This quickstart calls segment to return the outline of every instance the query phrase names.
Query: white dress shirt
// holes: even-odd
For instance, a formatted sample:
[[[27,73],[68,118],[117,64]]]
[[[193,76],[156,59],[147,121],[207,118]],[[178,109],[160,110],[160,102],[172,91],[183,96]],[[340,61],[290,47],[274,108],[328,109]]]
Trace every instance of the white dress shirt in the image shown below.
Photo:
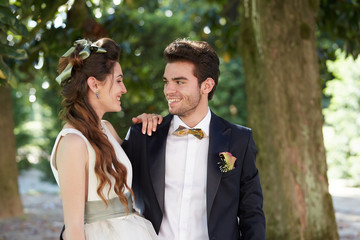
[[[207,114],[203,120],[193,128],[201,128],[207,136],[201,140],[190,134],[180,137],[172,134],[180,125],[189,128],[179,117],[175,115],[170,125],[169,131],[166,144],[165,173],[165,187],[164,214],[159,233],[159,240],[202,240],[209,239],[208,235],[206,207],[207,164],[209,143],[209,128],[211,117],[210,108]]]

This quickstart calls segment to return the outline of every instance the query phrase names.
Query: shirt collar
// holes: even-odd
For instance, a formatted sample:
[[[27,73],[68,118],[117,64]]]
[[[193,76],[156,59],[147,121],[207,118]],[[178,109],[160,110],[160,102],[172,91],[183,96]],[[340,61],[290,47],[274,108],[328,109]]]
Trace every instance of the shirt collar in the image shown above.
[[[211,117],[211,112],[209,107],[208,110],[207,115],[193,128],[198,128],[202,129],[207,136],[209,136],[209,129]],[[173,122],[173,124],[174,130],[179,129],[177,128],[181,125],[185,127],[190,129],[190,127],[185,124],[179,117],[180,116],[174,115]]]

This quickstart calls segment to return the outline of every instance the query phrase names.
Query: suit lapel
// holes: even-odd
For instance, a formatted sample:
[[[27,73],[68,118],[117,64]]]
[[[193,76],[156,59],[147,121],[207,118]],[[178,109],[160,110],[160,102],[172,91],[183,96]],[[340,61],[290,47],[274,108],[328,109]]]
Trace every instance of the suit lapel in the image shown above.
[[[218,161],[219,163],[219,153],[225,151],[229,151],[231,133],[231,129],[226,126],[221,118],[212,113],[210,125],[209,147],[208,156],[207,181],[207,216],[209,220],[210,214],[215,197],[217,191],[219,186],[222,174],[219,168]]]
[[[162,212],[164,211],[164,201],[165,179],[165,162],[166,142],[171,120],[173,115],[167,115],[164,119],[162,124],[158,126],[157,130],[152,137],[149,138],[148,151],[147,149],[148,155],[150,176],[155,194],[160,207]]]

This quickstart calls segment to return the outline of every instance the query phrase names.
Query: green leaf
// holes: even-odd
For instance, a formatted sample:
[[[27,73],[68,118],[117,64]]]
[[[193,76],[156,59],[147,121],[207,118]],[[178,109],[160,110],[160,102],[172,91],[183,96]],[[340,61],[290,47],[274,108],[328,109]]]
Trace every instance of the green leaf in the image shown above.
[[[16,20],[15,24],[11,26],[10,25],[10,30],[11,30],[15,33],[21,35],[23,37],[27,38],[29,35],[29,33],[25,25],[23,25],[20,21]]]
[[[0,23],[5,25],[8,29],[15,33],[24,36],[22,37],[26,37],[30,34],[29,33],[25,25],[21,23],[11,11],[9,8],[10,7],[6,7],[0,6]]]
[[[6,77],[3,72],[4,71],[0,70],[0,79],[6,79]]]
[[[9,7],[5,7],[0,5],[0,21],[1,23],[10,24],[14,23],[14,22],[16,18],[12,12],[11,11]]]
[[[11,71],[9,67],[7,65],[3,60],[3,58],[4,57],[0,56],[0,72],[1,70],[0,78],[4,79],[8,79],[11,73]]]
[[[18,48],[6,45],[0,44],[0,55],[5,56],[9,58],[12,58],[18,60],[22,60],[27,58],[28,57],[27,52],[23,49]]]
[[[7,64],[4,61],[2,56],[0,56],[0,86],[6,85],[9,84],[12,86],[14,86],[15,82],[13,82],[14,80],[14,78],[11,70]]]
[[[0,0],[0,6],[9,7],[9,1],[7,0]]]

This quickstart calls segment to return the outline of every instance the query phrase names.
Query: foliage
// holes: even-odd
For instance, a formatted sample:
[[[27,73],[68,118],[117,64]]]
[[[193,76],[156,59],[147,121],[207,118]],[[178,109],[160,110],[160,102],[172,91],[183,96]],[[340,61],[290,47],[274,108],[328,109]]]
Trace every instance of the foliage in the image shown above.
[[[40,158],[48,158],[50,151],[60,127],[60,122],[57,117],[57,110],[60,109],[60,100],[57,87],[56,89],[50,86],[48,88],[49,80],[44,76],[38,73],[32,83],[21,84],[13,91],[15,127],[14,132],[16,136],[17,150],[17,161],[26,160],[36,164]]]
[[[322,83],[323,89],[326,85],[326,82],[334,77],[327,69],[326,60],[336,60],[336,50],[340,49],[346,53],[346,55],[351,55],[355,58],[359,55],[360,51],[360,6],[357,0],[344,1],[328,0],[320,0],[320,6],[317,18],[317,29],[316,34],[317,38],[318,54],[320,66],[320,72],[322,79]],[[327,107],[329,103],[329,98],[325,96],[323,98],[323,106]]]
[[[325,118],[324,133],[325,145],[327,152],[327,160],[329,169],[328,174],[331,178],[351,178],[354,184],[360,186],[360,97],[360,56],[355,61],[352,56],[346,57],[344,52],[337,51],[337,59],[334,61],[327,61],[327,67],[336,78],[328,82],[325,90],[325,94],[331,97],[329,108],[323,110]]]
[[[244,74],[243,71],[240,58],[235,58],[227,62],[221,62],[220,68],[221,74],[219,81],[219,83],[213,98],[209,104],[212,110],[217,114],[226,118],[230,121],[237,124],[246,125],[247,116],[246,103]]]
[[[152,13],[149,9],[144,9],[135,11],[127,6],[115,9],[118,15],[105,17],[103,25],[108,27],[109,34],[112,38],[121,43],[123,49],[120,61],[125,77],[124,81],[129,92],[123,96],[124,101],[122,101],[123,108],[123,112],[116,114],[108,114],[104,117],[111,121],[121,136],[124,137],[131,123],[131,118],[145,112],[153,112],[165,115],[167,106],[163,93],[163,85],[162,76],[165,63],[162,56],[162,53],[167,44],[179,37],[186,37],[187,32],[191,31],[191,24],[188,22],[183,22],[181,18],[177,17],[168,18],[160,9]]]
[[[103,117],[111,121],[121,137],[124,137],[131,123],[131,117],[135,116],[144,112],[153,112],[167,115],[167,104],[164,98],[162,76],[165,63],[162,56],[163,50],[167,44],[177,38],[188,38],[200,40],[207,40],[223,58],[221,69],[220,83],[211,105],[213,110],[227,119],[240,124],[246,124],[244,84],[240,58],[229,59],[235,52],[226,47],[232,45],[222,40],[230,36],[228,30],[222,37],[222,29],[235,28],[231,21],[220,20],[219,14],[222,7],[214,3],[187,1],[166,1],[162,2],[136,1],[125,1],[117,5],[110,1],[89,1],[77,0],[73,2],[67,2],[63,0],[47,1],[32,0],[26,1],[12,0],[10,7],[11,13],[19,23],[23,25],[28,34],[17,34],[13,32],[8,32],[9,39],[6,44],[21,47],[28,54],[26,59],[7,59],[6,63],[13,72],[15,81],[13,93],[15,124],[18,154],[17,158],[21,165],[27,161],[34,163],[41,161],[37,165],[44,165],[41,159],[48,158],[57,134],[61,127],[61,123],[57,116],[60,107],[60,88],[55,81],[58,58],[71,46],[74,40],[81,38],[96,39],[103,36],[109,36],[119,43],[122,49],[120,63],[123,69],[125,77],[125,82],[128,92],[122,99],[123,111],[119,113],[108,113]],[[209,27],[211,34],[204,32],[205,27]]]
[[[317,21],[318,32],[318,40],[320,43],[320,50],[319,54],[321,59],[325,59],[334,60],[336,57],[335,51],[339,48],[343,50],[347,55],[350,54],[356,58],[360,52],[360,27],[359,23],[360,17],[360,4],[355,0],[346,1],[324,0],[320,0],[320,8]]]
[[[8,35],[9,32],[15,35],[20,35],[25,37],[28,36],[28,32],[24,24],[16,18],[16,16],[11,10],[8,6],[8,2],[3,0],[0,3],[0,85],[13,84],[13,72],[6,62],[8,58],[9,59],[19,60],[27,58],[27,52],[18,45],[7,44],[8,36],[12,36],[9,38],[11,39],[13,35]]]
[[[35,164],[34,167],[39,170],[43,173],[40,180],[50,182],[56,184],[56,180],[52,172],[51,167],[49,163],[49,162],[48,158],[40,158],[42,159],[38,162],[40,163]]]
[[[103,36],[109,36],[119,43],[122,49],[120,63],[123,69],[128,93],[122,97],[123,112],[107,114],[103,117],[111,121],[121,137],[124,137],[131,122],[131,117],[146,112],[158,113],[163,115],[167,114],[167,106],[163,94],[162,76],[164,67],[162,52],[166,45],[177,38],[188,38],[208,41],[221,56],[221,74],[218,88],[210,104],[214,112],[235,123],[246,125],[246,99],[242,66],[238,55],[239,37],[241,25],[239,14],[244,14],[246,10],[238,0],[222,1],[205,0],[201,1],[180,0],[168,1],[121,1],[117,6],[114,1],[76,0],[72,1],[62,0],[10,0],[10,6],[6,0],[0,0],[0,84],[10,82],[14,88],[13,92],[16,134],[19,159],[28,158],[30,152],[43,152],[49,155],[56,135],[62,125],[57,116],[60,106],[60,88],[55,81],[58,58],[70,47],[75,40],[81,38],[96,39]],[[321,0],[317,23],[317,41],[323,84],[332,77],[326,70],[325,59],[335,59],[335,49],[340,48],[355,56],[359,53],[359,4],[355,1],[343,1]],[[36,102],[29,102],[31,89],[35,89]],[[328,106],[330,96],[325,96],[323,105]],[[39,111],[38,118],[34,121],[34,108]],[[39,121],[43,124],[40,128],[31,125]],[[44,83],[50,84],[47,88],[43,88]]]
[[[18,170],[28,170],[33,166],[27,159],[23,159],[17,162]]]

